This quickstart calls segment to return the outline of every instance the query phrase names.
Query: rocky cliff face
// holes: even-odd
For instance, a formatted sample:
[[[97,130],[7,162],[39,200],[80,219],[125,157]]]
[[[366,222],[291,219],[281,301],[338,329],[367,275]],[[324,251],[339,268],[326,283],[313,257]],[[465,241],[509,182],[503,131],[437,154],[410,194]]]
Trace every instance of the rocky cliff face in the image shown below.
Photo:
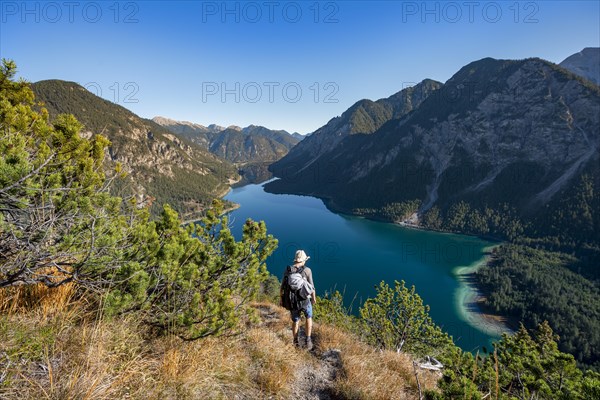
[[[428,96],[410,113],[390,120],[373,133],[348,135],[344,138],[330,130],[322,134],[332,137],[320,141],[337,144],[318,151],[319,157],[301,164],[298,158],[290,159],[296,149],[277,164],[284,167],[289,160],[296,163],[295,168],[274,170],[281,179],[267,185],[266,189],[275,192],[310,194],[330,199],[330,204],[338,209],[351,210],[357,207],[381,207],[391,203],[417,199],[422,202],[421,212],[436,204],[443,208],[459,200],[490,206],[507,203],[527,214],[547,202],[584,170],[598,172],[600,140],[600,88],[574,76],[556,65],[540,59],[517,61],[483,59],[463,67],[445,85]],[[296,147],[308,146],[310,137]]]
[[[568,70],[593,82],[598,85],[600,85],[600,48],[586,48],[562,61],[559,65]]]
[[[399,118],[407,114],[420,105],[424,99],[434,91],[440,88],[442,84],[432,80],[426,80],[413,87],[407,88],[387,98],[375,101],[367,100],[360,100],[341,115],[332,119],[325,125],[313,133],[292,149],[288,155],[278,163],[274,163],[271,168],[275,173],[281,175],[294,170],[304,171],[308,168],[323,155],[332,150],[346,137],[356,134],[369,134],[376,131],[389,120]]]
[[[178,137],[152,121],[143,119],[122,107],[98,97],[76,83],[56,80],[50,80],[31,84],[37,99],[44,102],[52,117],[60,113],[72,113],[84,126],[82,134],[88,136],[102,134],[110,139],[111,145],[108,150],[107,158],[113,162],[120,162],[129,175],[130,189],[141,197],[145,194],[156,199],[157,207],[167,202],[173,205],[185,215],[199,211],[213,198],[223,193],[228,187],[229,183],[237,181],[239,177],[233,166],[186,139]]]

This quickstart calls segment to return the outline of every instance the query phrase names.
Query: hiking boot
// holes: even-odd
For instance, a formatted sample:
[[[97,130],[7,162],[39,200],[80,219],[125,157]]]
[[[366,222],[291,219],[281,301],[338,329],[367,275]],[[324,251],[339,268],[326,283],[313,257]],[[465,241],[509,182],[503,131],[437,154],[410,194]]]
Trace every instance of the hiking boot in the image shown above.
[[[299,341],[297,336],[293,338],[293,344],[294,346],[299,348],[300,346]]]
[[[306,349],[310,351],[311,350],[313,349],[313,345],[311,337],[306,337]]]

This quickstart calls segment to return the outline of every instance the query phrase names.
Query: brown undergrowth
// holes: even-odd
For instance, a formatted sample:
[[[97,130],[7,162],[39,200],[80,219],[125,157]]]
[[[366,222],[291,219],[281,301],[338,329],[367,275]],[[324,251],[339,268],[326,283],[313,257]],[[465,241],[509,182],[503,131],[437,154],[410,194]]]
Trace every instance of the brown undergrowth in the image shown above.
[[[315,349],[311,352],[293,347],[287,311],[268,302],[252,304],[261,314],[262,323],[249,326],[238,336],[210,338],[187,343],[175,337],[152,337],[147,329],[133,316],[108,319],[74,295],[74,288],[66,285],[52,289],[40,287],[0,289],[0,398],[5,399],[315,399],[337,398],[344,399],[418,399],[418,393],[411,360],[407,355],[377,351],[333,326],[315,325]],[[435,387],[436,376],[419,372],[422,387]],[[330,354],[336,354],[335,362],[331,362]]]
[[[333,326],[322,325],[317,328],[318,343],[317,350],[322,353],[334,348],[340,351],[341,369],[340,374],[333,384],[334,393],[341,398],[348,399],[418,399],[419,395],[413,364],[413,360],[409,355],[390,351],[380,351],[358,340],[350,334],[344,332]],[[440,375],[428,371],[419,369],[417,372],[422,391],[435,388]]]

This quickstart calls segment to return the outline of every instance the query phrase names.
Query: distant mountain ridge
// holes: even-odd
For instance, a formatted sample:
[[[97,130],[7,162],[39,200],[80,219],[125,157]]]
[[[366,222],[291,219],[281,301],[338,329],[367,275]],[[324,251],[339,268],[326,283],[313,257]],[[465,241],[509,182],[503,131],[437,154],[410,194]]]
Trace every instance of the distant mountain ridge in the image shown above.
[[[110,161],[121,162],[128,173],[132,186],[131,190],[141,197],[145,195],[155,198],[156,210],[165,203],[171,204],[186,218],[192,215],[197,215],[212,199],[221,195],[228,189],[230,184],[240,179],[234,167],[226,161],[212,154],[196,144],[175,135],[153,121],[141,118],[123,107],[98,97],[76,83],[58,80],[47,80],[34,83],[31,86],[38,100],[43,102],[52,118],[61,113],[72,113],[84,126],[81,134],[88,135],[102,134],[111,140],[108,157]]]
[[[204,147],[213,153],[232,162],[240,164],[273,162],[284,156],[299,141],[298,137],[283,130],[272,130],[261,126],[251,125],[244,128],[236,126],[231,126],[224,128],[217,125],[212,125],[205,127],[199,124],[174,120],[163,117],[154,117],[153,121],[174,133],[184,137]]]
[[[291,134],[292,136],[293,137],[299,141],[300,141],[306,138],[306,135],[303,135],[297,132],[295,132]]]
[[[192,134],[197,132],[208,133],[218,133],[228,128],[213,124],[207,126],[187,121],[178,121],[163,117],[158,116],[151,119],[155,122],[163,127],[168,126],[174,126],[174,130],[175,129],[179,131],[175,133],[186,135]]]
[[[568,70],[593,82],[598,85],[600,85],[600,48],[584,48],[582,51],[572,55],[562,61],[559,65]]]
[[[555,64],[539,59],[530,59],[517,61],[486,58],[465,66],[443,85],[430,83],[430,88],[419,104],[379,125],[370,123],[375,118],[367,119],[365,134],[351,134],[351,123],[371,102],[359,102],[299,144],[284,158],[272,166],[275,175],[281,179],[268,184],[265,189],[272,192],[306,194],[328,199],[328,204],[335,209],[350,212],[359,208],[382,208],[394,203],[419,200],[421,213],[435,205],[443,209],[460,200],[489,205],[508,204],[525,213],[533,213],[572,183],[584,171],[591,171],[598,176],[600,136],[600,87],[578,78]]]
[[[271,179],[272,175],[268,168],[270,164],[280,159],[288,153],[304,136],[297,133],[291,134],[284,130],[272,130],[262,126],[252,125],[243,128],[236,126],[230,126],[226,128],[215,125],[205,127],[201,125],[183,121],[177,121],[162,117],[154,117],[154,121],[175,134],[200,145],[214,154],[235,164],[242,179],[238,184],[259,183]]]

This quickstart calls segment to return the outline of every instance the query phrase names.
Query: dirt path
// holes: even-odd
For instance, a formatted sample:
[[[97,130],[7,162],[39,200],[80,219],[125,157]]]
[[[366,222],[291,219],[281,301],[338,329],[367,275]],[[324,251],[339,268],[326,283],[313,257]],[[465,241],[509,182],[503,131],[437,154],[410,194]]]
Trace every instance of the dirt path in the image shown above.
[[[296,372],[295,378],[292,385],[292,393],[290,398],[301,400],[334,400],[337,398],[333,391],[334,382],[337,376],[341,372],[342,366],[340,350],[332,349],[322,352],[318,351],[319,345],[319,339],[318,332],[313,332],[313,337],[314,349],[310,351],[302,348],[297,351],[306,352],[307,358],[307,362],[300,365]],[[292,342],[292,334],[290,325],[286,321],[282,321],[281,315],[274,307],[264,306],[260,306],[258,309],[264,325],[272,329],[277,333],[281,333]],[[300,343],[305,343],[305,334],[304,327],[301,327],[299,335]]]
[[[341,363],[340,352],[337,350],[329,350],[320,354],[313,352],[314,361],[312,365],[308,364],[302,365],[297,372],[293,388],[293,398],[309,400],[314,400],[337,399],[332,390],[334,381],[341,368]]]

